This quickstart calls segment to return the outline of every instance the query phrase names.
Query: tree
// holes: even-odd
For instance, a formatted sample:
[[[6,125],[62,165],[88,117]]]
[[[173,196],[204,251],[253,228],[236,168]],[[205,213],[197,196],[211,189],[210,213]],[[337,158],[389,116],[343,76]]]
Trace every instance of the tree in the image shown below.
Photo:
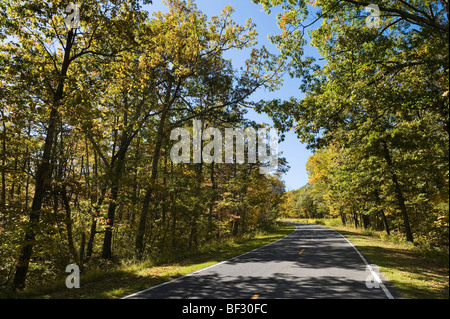
[[[275,225],[284,188],[278,173],[271,176],[261,175],[258,168],[265,163],[230,163],[208,162],[208,141],[204,140],[197,146],[205,160],[194,164],[172,162],[170,155],[175,142],[170,139],[172,130],[181,127],[191,132],[193,123],[200,123],[199,133],[207,137],[212,128],[258,128],[257,124],[244,119],[249,97],[258,88],[276,89],[284,65],[263,47],[256,47],[256,33],[252,21],[239,25],[232,21],[232,8],[227,6],[219,16],[208,19],[190,2],[175,0],[166,1],[170,12],[148,16],[138,1],[86,1],[72,13],[64,11],[68,4],[18,1],[0,2],[0,29],[0,202],[0,286],[16,290],[64,277],[67,264],[75,263],[82,269],[89,269],[101,259],[109,259],[107,265],[139,257],[156,261],[197,249],[208,242],[226,237],[236,237]],[[248,49],[247,63],[238,70],[223,56],[226,51]],[[80,12],[80,24],[69,28],[68,15],[74,18]],[[286,170],[285,160],[278,157],[279,172]]]
[[[152,40],[156,47],[156,60],[161,60],[165,65],[162,78],[166,79],[162,86],[162,111],[157,130],[157,137],[152,160],[151,178],[146,193],[138,227],[135,246],[138,257],[142,258],[144,234],[152,195],[157,176],[157,170],[163,136],[167,126],[167,121],[171,118],[174,108],[185,109],[174,122],[174,127],[190,119],[204,116],[212,111],[245,104],[246,98],[262,86],[273,87],[278,80],[277,70],[268,70],[273,72],[265,75],[265,65],[276,58],[270,55],[264,47],[260,49],[253,49],[247,62],[245,70],[235,71],[223,58],[223,54],[230,49],[242,50],[255,44],[256,33],[250,20],[243,26],[239,26],[231,20],[232,8],[228,6],[222,11],[221,17],[213,17],[209,22],[193,3],[186,3],[182,1],[168,1],[169,13],[157,13],[156,18],[152,22]],[[215,83],[214,88],[214,100],[204,100],[201,84],[206,84],[206,88],[209,89],[212,77],[223,79],[223,83]]]
[[[407,183],[414,175],[426,179],[425,172],[413,169],[429,161],[417,155],[429,149],[439,149],[435,162],[439,168],[438,179],[445,185],[448,181],[445,172],[448,144],[448,5],[445,1],[390,1],[376,2],[381,13],[379,29],[369,27],[366,23],[367,14],[363,9],[370,3],[363,1],[323,1],[314,2],[313,7],[302,1],[255,1],[263,4],[267,10],[280,3],[285,14],[279,16],[279,25],[282,33],[272,38],[290,62],[292,76],[302,77],[303,83],[300,88],[306,95],[303,100],[281,102],[277,105],[297,105],[290,116],[295,118],[299,138],[314,150],[335,145],[348,150],[352,157],[372,156],[384,161],[385,172],[375,171],[379,178],[388,176],[397,205],[400,211],[407,240],[413,241],[408,199],[424,185]],[[327,64],[314,64],[314,58],[303,56],[302,46],[306,43],[305,36],[307,29],[305,22],[312,11],[317,16],[308,27],[322,19],[322,24],[316,29],[309,31],[312,45],[317,47]],[[278,114],[271,103],[265,103],[264,108],[272,109],[276,117],[282,119],[290,117]],[[364,183],[365,178],[357,177],[359,168],[354,166],[351,180],[356,179]],[[352,185],[348,183],[343,188],[355,197]],[[431,130],[436,138],[429,136],[427,130]],[[428,166],[428,172],[437,171]],[[415,157],[411,166],[411,156]]]
[[[15,273],[14,286],[19,289],[24,287],[28,266],[33,250],[33,243],[35,239],[45,194],[52,177],[51,158],[58,132],[58,127],[61,120],[61,112],[70,105],[73,85],[78,75],[73,72],[78,63],[82,64],[88,56],[113,56],[123,49],[115,43],[103,40],[112,38],[107,36],[112,28],[126,34],[127,18],[130,23],[129,12],[137,12],[139,8],[138,1],[133,1],[125,4],[120,1],[112,1],[108,7],[92,2],[84,2],[80,9],[86,19],[82,19],[82,26],[81,30],[73,28],[67,29],[63,20],[64,16],[63,11],[66,6],[61,2],[46,3],[41,1],[12,1],[4,5],[8,16],[2,33],[14,39],[9,42],[4,42],[1,49],[2,55],[12,57],[8,66],[10,71],[6,83],[11,86],[13,90],[22,90],[30,93],[23,98],[30,104],[45,110],[45,136],[41,159],[38,165],[35,180],[35,189],[22,251]],[[106,9],[108,14],[103,14]]]

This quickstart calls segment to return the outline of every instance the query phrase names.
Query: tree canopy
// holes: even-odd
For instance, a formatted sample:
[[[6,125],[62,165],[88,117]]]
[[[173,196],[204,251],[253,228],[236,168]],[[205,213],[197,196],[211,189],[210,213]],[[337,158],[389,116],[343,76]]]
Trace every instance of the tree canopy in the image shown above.
[[[260,174],[258,168],[265,163],[235,163],[220,165],[215,163],[175,164],[170,160],[170,150],[174,143],[170,138],[172,129],[183,127],[192,131],[194,119],[201,124],[201,133],[209,127],[259,128],[257,124],[244,119],[249,96],[259,88],[275,89],[278,85],[282,63],[263,46],[257,46],[255,26],[250,19],[242,25],[233,22],[233,8],[227,5],[219,15],[208,18],[190,1],[166,0],[168,11],[149,15],[138,1],[83,1],[72,15],[79,13],[79,24],[68,21],[67,2],[49,1],[1,1],[0,35],[2,39],[0,47],[1,161],[0,217],[1,239],[0,268],[1,284],[21,290],[28,283],[37,283],[63,271],[71,261],[83,268],[98,260],[150,259],[196,248],[209,241],[228,236],[239,236],[274,223],[284,187],[279,177]],[[237,68],[223,56],[226,51],[247,49],[245,66]],[[281,158],[280,172],[285,169]]]
[[[142,8],[151,1],[86,1],[74,6],[64,1],[2,0],[0,8],[0,286],[21,289],[61,274],[70,262],[87,268],[99,261],[144,260],[194,250],[211,241],[237,237],[273,225],[279,216],[315,218],[336,217],[357,227],[383,229],[388,234],[396,232],[408,241],[448,249],[449,223],[449,29],[447,0],[373,0],[255,0],[269,13],[276,7],[282,11],[277,15],[279,32],[270,38],[280,51],[276,55],[257,43],[257,28],[250,18],[240,25],[233,20],[234,9],[228,5],[216,16],[208,17],[190,0],[164,0],[167,11],[150,14]],[[286,192],[280,175],[288,169],[286,160],[276,154],[277,172],[260,174],[268,152],[258,155],[258,161],[242,161],[233,147],[234,161],[223,160],[215,151],[221,144],[219,133],[233,128],[248,132],[268,128],[245,118],[247,108],[268,114],[281,134],[293,130],[314,153],[306,164],[310,182],[299,190]],[[277,90],[285,72],[302,83],[290,99],[255,102],[249,98],[259,89]],[[172,162],[176,128],[193,142],[185,161]],[[225,54],[236,50],[247,59],[239,68]],[[232,146],[247,145],[245,158],[252,158],[249,135],[240,141],[231,139]],[[308,44],[316,48],[321,57],[306,55]]]
[[[282,123],[294,123],[299,138],[316,152],[308,162],[311,187],[327,201],[330,214],[344,218],[347,213],[356,218],[359,213],[366,218],[373,218],[398,225],[408,241],[423,237],[448,247],[448,152],[449,122],[448,83],[449,79],[448,30],[448,1],[364,1],[342,0],[294,1],[269,0],[253,2],[261,3],[267,11],[279,5],[285,13],[277,15],[281,33],[271,38],[289,62],[291,76],[302,78],[301,90],[305,97],[283,102],[262,102],[259,109],[267,110]],[[317,48],[325,63],[303,54],[309,36],[311,45]],[[369,4],[378,8],[378,28],[368,23],[374,11],[366,9]],[[289,105],[292,111],[286,112],[278,105]],[[389,224],[383,225],[389,233]],[[277,107],[283,114],[278,116]]]

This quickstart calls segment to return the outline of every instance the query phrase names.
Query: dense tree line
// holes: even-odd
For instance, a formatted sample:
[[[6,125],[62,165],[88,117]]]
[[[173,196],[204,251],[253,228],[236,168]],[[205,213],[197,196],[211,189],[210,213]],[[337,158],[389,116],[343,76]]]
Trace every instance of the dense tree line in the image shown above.
[[[168,12],[149,15],[138,1],[83,1],[80,5],[80,27],[68,27],[65,1],[33,1],[0,1],[0,124],[0,285],[22,289],[28,281],[36,282],[54,274],[63,272],[67,264],[75,263],[82,267],[95,258],[111,260],[152,258],[161,254],[193,250],[203,243],[227,236],[238,236],[272,223],[276,219],[284,185],[276,176],[260,174],[259,167],[265,163],[189,163],[173,164],[170,155],[172,146],[171,131],[180,126],[192,131],[193,120],[200,121],[202,132],[208,127],[225,128],[259,127],[243,119],[249,96],[259,88],[274,89],[283,65],[263,47],[257,48],[255,25],[249,20],[242,26],[232,21],[232,8],[227,6],[220,15],[208,19],[191,1],[167,0]],[[249,54],[244,67],[236,68],[223,56],[228,50],[245,50]],[[286,169],[280,158],[279,170]]]
[[[271,114],[281,129],[296,128],[299,138],[315,152],[308,162],[310,185],[289,197],[292,210],[299,203],[303,216],[316,216],[325,214],[342,218],[343,222],[385,229],[388,234],[392,229],[399,230],[409,242],[420,241],[448,248],[449,231],[449,46],[448,1],[427,1],[419,0],[397,1],[332,0],[300,1],[257,0],[269,11],[274,7],[281,6],[283,13],[278,16],[281,33],[271,38],[290,61],[292,76],[302,79],[301,91],[306,97],[282,101],[263,102],[258,106]],[[309,40],[318,50],[324,61],[306,55],[304,46]]]
[[[313,184],[308,184],[298,189],[285,192],[281,206],[281,213],[283,217],[292,218],[323,219],[331,217],[330,210],[321,192],[317,192]]]
[[[241,26],[232,21],[232,8],[226,7],[219,16],[208,18],[197,9],[194,3],[180,0],[167,0],[168,12],[149,15],[138,0],[84,1],[80,4],[80,26],[67,25],[66,1],[13,0],[0,3],[0,285],[21,289],[28,283],[62,272],[69,263],[85,265],[98,258],[107,260],[144,259],[171,252],[192,250],[206,242],[228,236],[237,236],[273,222],[282,208],[293,215],[316,218],[333,216],[353,225],[401,232],[408,241],[422,241],[448,249],[449,219],[449,105],[448,2],[416,0],[319,0],[315,1],[253,0],[269,11],[279,5],[282,13],[278,15],[280,34],[270,37],[280,50],[282,57],[274,56],[263,47],[257,47],[255,25],[249,20]],[[297,191],[287,193],[283,202],[283,184],[277,177],[260,174],[259,167],[265,163],[240,163],[196,162],[175,164],[171,159],[173,129],[184,128],[193,135],[193,120],[205,132],[211,129],[259,127],[243,117],[249,104],[271,116],[280,132],[295,129],[301,141],[314,151],[307,165],[311,183]],[[276,89],[280,82],[280,74],[285,71],[302,80],[299,93],[286,101],[277,100],[252,103],[248,98],[259,88]],[[248,55],[244,66],[237,68],[223,55],[231,50],[239,50]],[[317,48],[322,60],[305,55],[308,41]],[[280,158],[279,173],[287,168]],[[203,149],[207,140],[193,147]],[[379,20],[374,28],[370,18]],[[380,15],[373,15],[376,4]]]

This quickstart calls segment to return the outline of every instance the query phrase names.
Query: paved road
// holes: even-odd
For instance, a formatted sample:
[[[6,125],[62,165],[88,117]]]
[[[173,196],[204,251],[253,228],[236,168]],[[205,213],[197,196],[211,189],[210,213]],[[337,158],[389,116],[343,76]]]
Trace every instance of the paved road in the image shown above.
[[[317,225],[295,223],[296,230],[287,237],[247,253],[187,275],[126,297],[124,298],[155,299],[168,299],[172,298],[191,299],[239,299],[262,298],[279,299],[324,298],[328,299],[349,298],[367,299],[392,298],[398,296],[392,287],[376,269],[367,270],[367,262],[351,243],[336,231]],[[371,289],[367,287],[367,282],[373,285]]]

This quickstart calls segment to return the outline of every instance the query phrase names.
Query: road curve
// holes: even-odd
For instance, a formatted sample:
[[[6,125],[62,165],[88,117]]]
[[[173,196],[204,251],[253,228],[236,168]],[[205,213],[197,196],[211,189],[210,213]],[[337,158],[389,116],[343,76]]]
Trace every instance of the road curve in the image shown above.
[[[296,230],[289,235],[277,241],[244,254],[178,278],[125,297],[125,299],[247,299],[253,298],[282,299],[382,299],[400,297],[385,278],[376,269],[371,267],[361,253],[344,237],[334,230],[317,225],[294,223]]]

